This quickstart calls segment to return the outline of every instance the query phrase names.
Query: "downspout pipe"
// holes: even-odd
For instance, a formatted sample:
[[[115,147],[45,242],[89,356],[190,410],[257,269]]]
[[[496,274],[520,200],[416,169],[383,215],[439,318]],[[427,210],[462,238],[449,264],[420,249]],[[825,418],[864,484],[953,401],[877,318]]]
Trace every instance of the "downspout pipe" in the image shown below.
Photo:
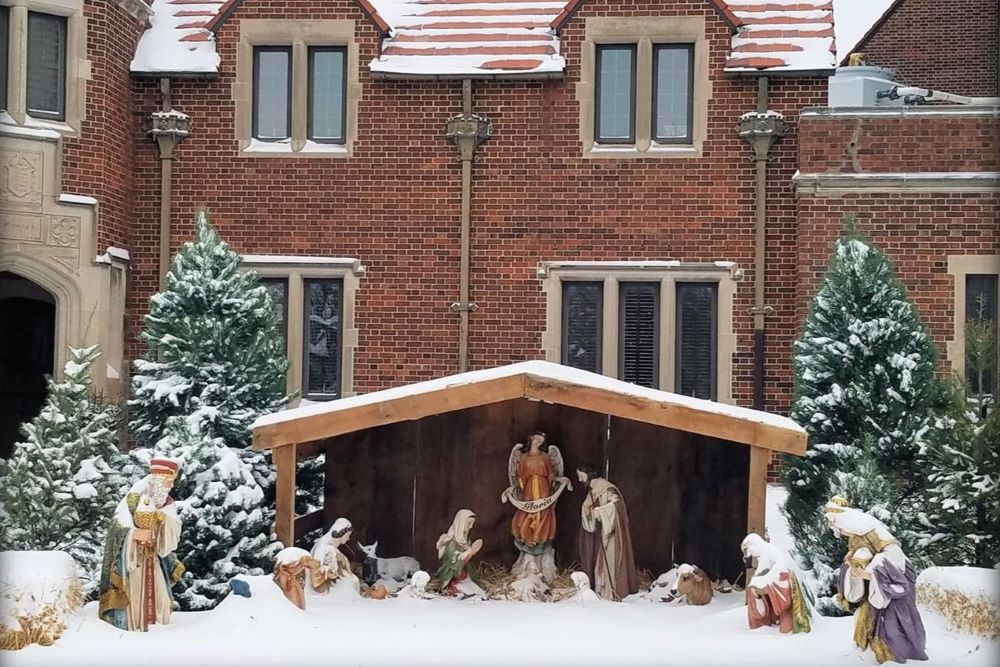
[[[470,314],[478,308],[477,304],[471,301],[470,290],[471,243],[471,208],[473,165],[477,147],[491,135],[490,121],[473,113],[473,81],[467,78],[462,80],[462,113],[448,120],[446,127],[446,138],[458,148],[462,168],[460,222],[460,258],[459,299],[449,307],[459,315],[458,372],[469,371],[469,346]]]
[[[775,310],[765,302],[766,259],[767,185],[767,164],[770,158],[771,147],[786,132],[786,122],[781,114],[768,110],[769,103],[768,76],[760,76],[757,80],[757,101],[756,110],[743,115],[740,120],[739,135],[753,148],[755,165],[755,191],[754,204],[755,214],[754,237],[754,304],[751,310],[754,328],[753,407],[759,410],[764,410],[765,344],[766,316],[772,314]]]
[[[166,277],[170,264],[170,253],[173,163],[177,146],[189,135],[191,117],[172,109],[171,79],[165,77],[160,79],[161,109],[150,114],[151,128],[148,133],[157,142],[160,164],[159,256],[159,291],[166,289]]]

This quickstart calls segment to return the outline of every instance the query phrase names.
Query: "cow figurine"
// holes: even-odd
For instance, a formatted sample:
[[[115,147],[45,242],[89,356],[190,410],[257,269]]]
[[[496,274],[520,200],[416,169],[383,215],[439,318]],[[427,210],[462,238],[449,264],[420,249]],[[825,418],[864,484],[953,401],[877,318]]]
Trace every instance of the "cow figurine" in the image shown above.
[[[406,556],[391,558],[381,558],[376,555],[378,540],[369,545],[358,544],[364,556],[364,560],[362,564],[362,578],[365,584],[370,587],[374,586],[378,583],[382,584],[393,593],[397,591],[409,582],[412,575],[421,569],[419,562],[412,557]]]
[[[713,588],[711,580],[701,568],[686,563],[679,566],[677,570],[677,577],[669,592],[674,596],[684,596],[688,605],[704,605],[709,603],[713,596]]]

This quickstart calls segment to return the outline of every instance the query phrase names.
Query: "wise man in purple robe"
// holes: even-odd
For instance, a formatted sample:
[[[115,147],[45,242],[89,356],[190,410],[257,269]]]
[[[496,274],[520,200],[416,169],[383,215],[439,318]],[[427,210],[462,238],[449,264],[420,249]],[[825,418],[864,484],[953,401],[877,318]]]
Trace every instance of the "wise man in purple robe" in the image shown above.
[[[833,533],[848,540],[848,552],[841,567],[838,585],[838,599],[847,610],[855,610],[854,642],[863,650],[871,648],[879,664],[888,661],[926,660],[926,635],[915,601],[916,571],[911,562],[907,559],[898,542],[882,522],[859,510],[851,508],[845,498],[835,497],[825,506],[825,515]]]

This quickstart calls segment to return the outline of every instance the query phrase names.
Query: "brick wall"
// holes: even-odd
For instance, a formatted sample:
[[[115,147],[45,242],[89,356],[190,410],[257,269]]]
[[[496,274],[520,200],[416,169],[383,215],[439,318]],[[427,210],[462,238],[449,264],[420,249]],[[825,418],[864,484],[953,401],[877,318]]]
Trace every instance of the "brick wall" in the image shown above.
[[[998,4],[996,0],[901,0],[899,5],[876,33],[856,49],[866,53],[868,63],[895,69],[900,83],[927,88],[933,88],[957,94],[977,96],[997,96],[997,18]]]
[[[377,33],[353,2],[312,3],[299,0],[281,4],[247,0],[217,35],[222,67],[218,81],[177,82],[174,106],[194,117],[193,134],[182,144],[175,172],[175,247],[190,236],[190,219],[197,205],[208,204],[219,230],[242,252],[358,256],[369,269],[358,294],[356,313],[360,336],[355,365],[355,390],[367,391],[452,373],[457,369],[458,318],[447,307],[458,298],[460,173],[457,151],[443,139],[444,122],[462,109],[459,82],[372,81],[365,66],[377,52]],[[710,4],[699,0],[653,5],[597,0],[586,3],[564,32],[562,46],[568,62],[566,80],[546,82],[503,81],[475,83],[475,110],[493,120],[494,136],[481,147],[474,175],[473,213],[472,298],[480,307],[471,317],[471,364],[476,368],[540,357],[545,304],[535,270],[539,261],[666,259],[689,261],[732,260],[747,270],[736,294],[735,320],[738,342],[734,365],[734,397],[747,405],[752,395],[752,325],[753,161],[735,130],[739,116],[755,107],[754,80],[722,75],[731,32]],[[628,15],[694,14],[707,17],[714,91],[709,106],[709,132],[702,158],[695,159],[583,159],[575,94],[586,17]],[[355,18],[362,65],[358,137],[350,160],[237,157],[231,88],[241,18]],[[824,79],[784,78],[772,81],[772,106],[790,119],[790,134],[778,144],[771,170],[768,301],[777,311],[769,320],[767,401],[777,411],[786,408],[792,383],[787,351],[795,329],[796,205],[789,179],[797,168],[796,121],[800,108],[823,103]],[[155,148],[136,131],[136,222],[130,307],[133,335],[156,280],[156,243]],[[155,84],[147,81],[136,86],[136,104],[144,114],[156,107]]]
[[[65,139],[63,157],[63,192],[96,197],[99,201],[97,248],[103,251],[109,244],[129,249],[129,223],[132,204],[132,85],[128,68],[143,26],[115,3],[102,0],[86,0],[84,5],[87,33],[87,56],[91,66],[91,75],[88,81],[86,110],[80,135]]]
[[[808,115],[804,117],[799,170],[804,173],[899,172],[959,172],[1000,171],[1000,119],[978,116],[933,116],[919,113],[912,115],[874,115],[867,117],[824,116]]]

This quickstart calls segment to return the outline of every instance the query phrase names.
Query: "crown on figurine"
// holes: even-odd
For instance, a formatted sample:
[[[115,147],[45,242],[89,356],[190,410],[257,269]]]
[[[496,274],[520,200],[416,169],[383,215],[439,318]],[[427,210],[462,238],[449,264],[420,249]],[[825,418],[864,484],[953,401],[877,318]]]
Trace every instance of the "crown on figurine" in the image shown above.
[[[845,509],[850,507],[849,501],[841,496],[838,495],[831,498],[824,508],[827,513],[842,513]]]
[[[172,479],[177,477],[178,469],[178,463],[171,459],[160,457],[150,460],[150,474],[160,476],[168,477]]]

